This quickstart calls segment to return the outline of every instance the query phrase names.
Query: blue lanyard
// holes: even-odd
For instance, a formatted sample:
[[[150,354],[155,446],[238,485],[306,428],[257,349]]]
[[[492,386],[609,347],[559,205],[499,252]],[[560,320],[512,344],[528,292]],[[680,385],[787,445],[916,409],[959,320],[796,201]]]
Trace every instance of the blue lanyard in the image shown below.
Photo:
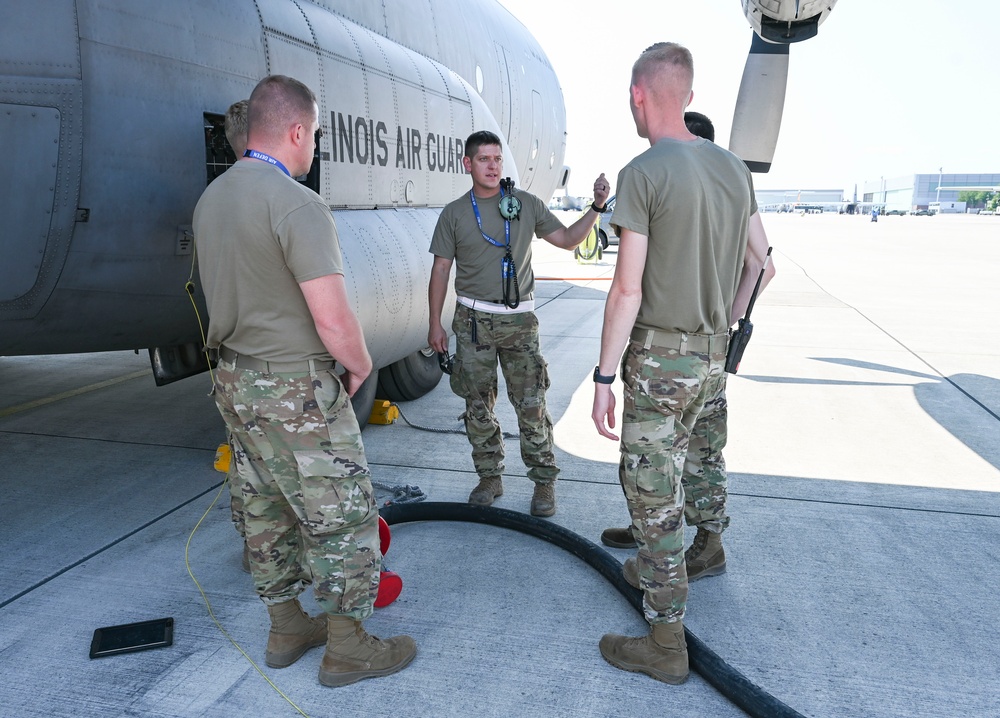
[[[502,244],[488,235],[483,231],[480,214],[473,188],[470,192],[470,197],[476,220],[483,238],[495,247],[505,247],[505,253],[501,263],[502,269],[501,273],[503,300],[503,304],[511,309],[515,309],[519,306],[520,298],[516,266],[510,248],[510,220],[504,217],[506,243]],[[500,190],[501,200],[505,196],[502,186]],[[514,297],[511,299],[512,288]]]
[[[247,149],[244,154],[244,157],[265,161],[275,166],[285,173],[287,176],[291,177],[290,173],[286,167],[278,160],[268,155],[253,149]]]
[[[474,193],[474,190],[470,190],[470,197],[476,220],[483,238],[496,247],[510,247],[510,221],[504,218],[505,229],[505,234],[506,242],[503,244],[489,236],[483,231],[480,214]],[[505,196],[502,187],[500,193],[501,199]]]

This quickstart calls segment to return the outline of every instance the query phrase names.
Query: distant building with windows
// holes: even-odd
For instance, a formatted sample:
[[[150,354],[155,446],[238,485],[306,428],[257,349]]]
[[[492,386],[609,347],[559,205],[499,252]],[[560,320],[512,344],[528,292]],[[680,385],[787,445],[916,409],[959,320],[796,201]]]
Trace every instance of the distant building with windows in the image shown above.
[[[759,210],[763,212],[787,212],[842,211],[845,205],[843,190],[839,189],[754,189]]]
[[[957,203],[961,191],[1000,191],[1000,174],[915,174],[898,177],[866,181],[863,186],[863,204],[882,207],[884,211],[905,211],[926,210],[933,204]]]

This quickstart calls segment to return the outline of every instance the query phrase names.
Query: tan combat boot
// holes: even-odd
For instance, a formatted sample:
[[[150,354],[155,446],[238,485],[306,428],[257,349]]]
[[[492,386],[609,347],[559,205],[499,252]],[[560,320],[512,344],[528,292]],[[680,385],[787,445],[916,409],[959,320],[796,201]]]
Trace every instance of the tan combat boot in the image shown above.
[[[350,684],[366,678],[390,675],[406,667],[416,655],[416,645],[411,637],[403,635],[384,640],[370,635],[364,630],[361,622],[346,616],[327,615],[328,636],[326,649],[319,671],[319,682],[326,686],[341,686]]]
[[[488,478],[481,478],[478,484],[470,494],[468,502],[473,505],[485,506],[489,506],[493,503],[494,499],[503,495],[503,489],[501,477],[490,477]]]
[[[554,515],[556,508],[556,504],[554,492],[554,482],[547,483],[536,483],[534,489],[530,507],[530,512],[532,516],[547,517]]]
[[[636,558],[633,557],[625,560],[622,572],[627,583],[637,589],[641,589],[640,581]]]
[[[326,623],[323,616],[311,618],[305,613],[297,599],[266,607],[272,620],[266,650],[265,663],[272,668],[284,668],[295,662],[310,648],[322,645],[326,642]]]
[[[608,634],[600,640],[600,650],[602,655],[610,664],[627,671],[643,673],[663,682],[676,685],[682,683],[687,679],[689,670],[687,649],[682,622],[652,624],[651,634],[637,638]]]
[[[619,528],[615,527],[604,530],[601,535],[601,542],[610,547],[627,549],[637,547],[637,543],[633,535],[631,527]]]
[[[685,553],[685,562],[687,570],[687,577],[689,582],[704,577],[720,575],[726,571],[726,557],[721,541],[721,534],[715,533],[703,528],[698,528],[696,536],[692,544]]]

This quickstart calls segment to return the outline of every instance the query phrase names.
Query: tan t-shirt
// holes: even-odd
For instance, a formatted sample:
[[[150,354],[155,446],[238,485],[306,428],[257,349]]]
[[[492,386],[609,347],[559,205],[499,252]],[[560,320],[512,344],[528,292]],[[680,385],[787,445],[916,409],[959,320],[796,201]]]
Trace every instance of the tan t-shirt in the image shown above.
[[[502,304],[502,261],[506,236],[503,217],[499,213],[500,194],[487,198],[476,197],[482,224],[481,234],[472,206],[470,193],[466,193],[443,208],[433,235],[429,251],[435,255],[456,261],[455,289],[459,296]],[[533,298],[534,278],[531,266],[531,245],[533,236],[544,237],[564,226],[537,196],[515,189],[515,196],[522,202],[522,209],[518,219],[510,222],[510,247],[516,266],[521,300]],[[483,237],[482,232],[496,240],[501,246],[495,246]]]
[[[240,160],[207,187],[194,211],[194,229],[200,275],[210,316],[207,346],[215,348],[222,344],[239,353],[271,361],[296,361],[331,358],[317,333],[299,283],[331,274],[344,274],[337,231],[330,209],[319,195],[289,178],[279,169],[261,161]]]
[[[751,174],[739,157],[707,140],[684,142],[665,138],[631,161],[619,174],[612,225],[648,236],[648,249],[642,282],[642,299],[636,322],[638,328],[704,334],[718,334],[727,331],[746,250],[749,219],[757,210]]]

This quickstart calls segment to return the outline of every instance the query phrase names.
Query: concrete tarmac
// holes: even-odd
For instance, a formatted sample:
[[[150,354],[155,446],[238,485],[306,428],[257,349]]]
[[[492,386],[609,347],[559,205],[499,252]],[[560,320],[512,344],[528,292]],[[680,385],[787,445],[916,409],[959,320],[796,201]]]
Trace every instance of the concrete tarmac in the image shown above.
[[[229,521],[228,494],[211,462],[224,433],[204,375],[157,389],[144,354],[123,353],[0,358],[0,537],[5,569],[0,575],[0,711],[5,716],[482,716],[742,716],[698,674],[677,688],[612,668],[596,647],[604,632],[643,633],[646,623],[608,583],[576,557],[538,539],[487,525],[435,522],[398,525],[385,562],[404,579],[403,594],[366,624],[374,635],[411,634],[419,643],[416,661],[399,674],[334,690],[316,681],[321,648],[282,671],[263,666],[268,617],[240,566],[240,542]],[[738,375],[729,379],[731,528],[725,533],[728,573],[692,583],[685,625],[752,681],[805,716],[1000,716],[1000,642],[996,623],[1000,533],[1000,333],[992,328],[1000,260],[1000,216],[868,217],[764,214],[779,274],[754,308],[755,333]],[[617,445],[598,436],[589,414],[604,300],[615,261],[615,247],[596,264],[583,264],[539,241],[534,256],[543,347],[553,379],[549,397],[562,469],[555,522],[596,543],[603,528],[628,521],[616,475]],[[366,429],[363,437],[375,480],[419,486],[432,501],[464,501],[476,480],[458,416],[463,406],[444,380],[430,395],[399,405],[406,419]],[[95,628],[169,616],[176,622],[172,647],[91,660],[87,654]],[[496,506],[526,512],[532,491],[514,441],[509,440],[504,494]],[[506,431],[517,427],[502,389],[499,412]],[[631,552],[608,549],[621,562]]]

